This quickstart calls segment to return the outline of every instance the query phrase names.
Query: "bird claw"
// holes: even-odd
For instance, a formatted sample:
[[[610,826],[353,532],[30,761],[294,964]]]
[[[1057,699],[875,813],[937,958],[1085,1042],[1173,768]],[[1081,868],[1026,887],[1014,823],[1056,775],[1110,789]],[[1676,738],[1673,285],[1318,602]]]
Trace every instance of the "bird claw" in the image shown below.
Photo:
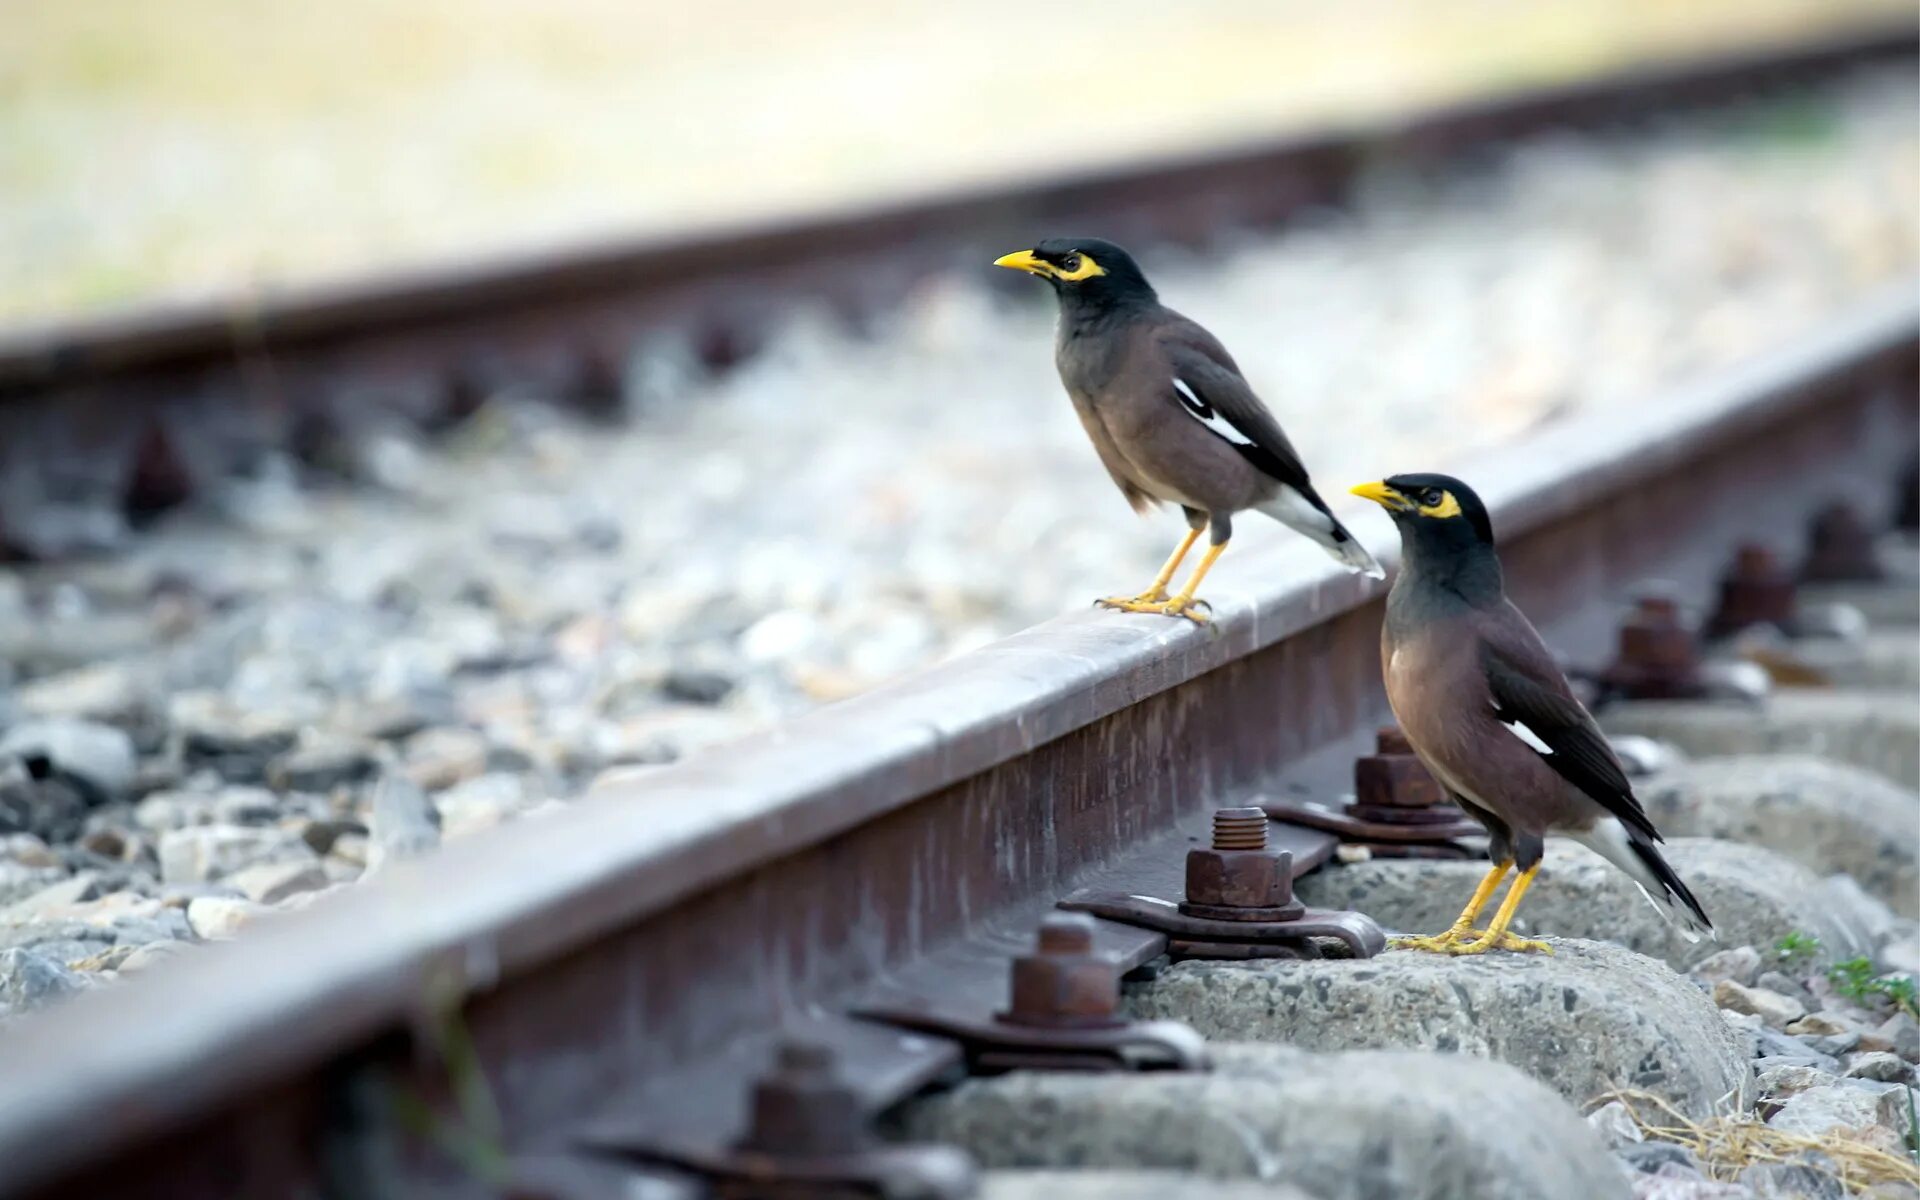
[[[1199,625],[1209,624],[1211,607],[1206,601],[1190,598],[1168,597],[1163,594],[1144,593],[1134,597],[1107,597],[1095,601],[1096,606],[1127,612],[1148,613],[1188,619]]]
[[[1469,928],[1453,927],[1435,935],[1398,937],[1390,940],[1390,948],[1436,953],[1447,953],[1453,945],[1458,944],[1464,936],[1472,932]]]
[[[1095,606],[1129,612],[1159,612],[1168,600],[1167,594],[1163,590],[1155,589],[1130,597],[1107,597],[1094,600]]]
[[[1489,932],[1466,942],[1456,942],[1447,946],[1442,952],[1456,956],[1481,954],[1496,949],[1514,952],[1537,952],[1552,955],[1555,951],[1546,941],[1522,938],[1510,932],[1503,932],[1495,936]]]
[[[1515,952],[1536,952],[1554,954],[1553,948],[1547,942],[1522,938],[1510,932],[1495,934],[1456,926],[1435,935],[1393,938],[1390,943],[1391,948],[1451,955],[1477,955],[1496,949]]]

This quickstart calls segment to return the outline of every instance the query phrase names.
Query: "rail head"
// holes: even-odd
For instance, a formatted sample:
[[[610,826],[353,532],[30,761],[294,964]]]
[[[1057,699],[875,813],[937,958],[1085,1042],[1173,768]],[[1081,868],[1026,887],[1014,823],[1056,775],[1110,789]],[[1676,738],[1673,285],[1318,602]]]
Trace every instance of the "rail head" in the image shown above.
[[[1144,700],[1351,613],[1378,598],[1382,586],[1343,574],[1301,544],[1261,552],[1258,577],[1276,582],[1240,593],[1220,592],[1213,628],[1089,613],[1060,618],[918,675],[682,763],[602,785],[569,807],[451,844],[435,857],[399,866],[310,910],[269,921],[238,943],[207,948],[131,982],[10,1023],[0,1037],[0,1195],[15,1194],[118,1147],[123,1148],[350,1050],[418,1014],[432,980],[451,971],[480,993],[709,889],[885,816]],[[1920,338],[1920,299],[1910,283],[1868,302],[1811,337],[1726,374],[1675,390],[1623,420],[1605,411],[1550,427],[1468,469],[1506,541],[1518,540],[1810,411],[1862,379],[1909,376]],[[1380,515],[1358,515],[1356,532],[1382,552],[1392,534]]]

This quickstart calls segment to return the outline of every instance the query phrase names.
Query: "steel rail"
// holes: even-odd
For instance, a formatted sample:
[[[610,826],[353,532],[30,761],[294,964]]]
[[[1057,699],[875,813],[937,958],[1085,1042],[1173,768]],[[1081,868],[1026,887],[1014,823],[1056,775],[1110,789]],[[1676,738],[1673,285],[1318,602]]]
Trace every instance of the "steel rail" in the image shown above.
[[[382,1158],[390,1132],[354,1102],[373,1082],[446,1102],[446,1072],[429,1054],[435,997],[456,994],[515,1151],[548,1146],[592,1115],[668,1113],[723,1138],[738,1112],[699,1083],[743,1068],[771,1027],[828,1017],[862,993],[983,988],[978,969],[1018,921],[1122,860],[1164,843],[1204,807],[1288,788],[1329,794],[1384,714],[1376,654],[1381,588],[1338,573],[1308,546],[1255,551],[1244,575],[1271,583],[1217,595],[1213,628],[1087,612],[1061,618],[934,669],[674,766],[607,782],[567,809],[462,840],[315,907],[0,1030],[0,1196],[306,1194],[345,1162]],[[1561,650],[1597,658],[1628,586],[1655,575],[1701,594],[1737,539],[1796,545],[1806,514],[1839,496],[1879,514],[1915,440],[1920,304],[1910,283],[1747,365],[1634,408],[1555,424],[1460,469],[1491,504],[1514,592]],[[893,1095],[941,1068],[937,1041],[904,1052],[896,1041],[873,1050],[871,1089]],[[475,1185],[416,1150],[403,1167],[408,1180],[463,1195]],[[1383,518],[1361,517],[1357,531],[1378,549],[1390,539]]]
[[[1366,164],[1385,156],[1426,162],[1546,128],[1638,119],[1822,76],[1853,63],[1914,58],[1920,26],[1909,20],[1855,29],[1809,45],[1745,48],[1632,66],[1598,78],[1462,101],[1419,113],[1178,157],[1089,169],[1071,176],[1019,177],[874,206],[794,215],[695,234],[636,237],[212,301],[164,304],[129,312],[0,331],[0,401],[43,397],[98,403],[103,394],[146,399],[170,389],[255,396],[264,359],[279,377],[372,387],[417,374],[457,369],[479,357],[519,359],[552,379],[554,360],[618,353],[649,327],[688,330],[723,359],[754,338],[753,326],[793,294],[823,295],[856,311],[875,311],[924,274],[1025,233],[1085,222],[1124,238],[1203,242],[1235,227],[1275,222],[1304,207],[1333,201]]]

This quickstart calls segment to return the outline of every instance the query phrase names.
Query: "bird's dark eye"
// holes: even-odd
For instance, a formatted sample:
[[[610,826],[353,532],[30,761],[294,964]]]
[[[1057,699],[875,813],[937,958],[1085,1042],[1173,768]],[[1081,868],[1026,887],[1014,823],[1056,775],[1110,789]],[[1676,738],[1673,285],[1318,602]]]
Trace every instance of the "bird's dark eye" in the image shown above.
[[[1438,507],[1444,499],[1444,492],[1437,488],[1427,488],[1422,495],[1422,504],[1427,507]]]
[[[1071,253],[1062,260],[1062,267],[1066,272],[1071,273],[1078,271],[1081,265],[1081,256],[1076,253]]]

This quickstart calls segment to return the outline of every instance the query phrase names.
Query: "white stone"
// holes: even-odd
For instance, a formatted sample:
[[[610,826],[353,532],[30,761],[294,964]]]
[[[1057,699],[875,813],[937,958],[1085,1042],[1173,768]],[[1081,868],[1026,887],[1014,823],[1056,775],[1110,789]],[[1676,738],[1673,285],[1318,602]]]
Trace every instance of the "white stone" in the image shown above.
[[[232,938],[259,916],[272,910],[248,900],[219,896],[200,896],[190,901],[187,907],[187,919],[194,934],[202,939],[217,940]]]
[[[1714,985],[1713,998],[1716,1005],[1734,1012],[1758,1016],[1769,1028],[1784,1030],[1792,1023],[1805,1015],[1805,1005],[1793,998],[1764,988],[1748,987],[1727,978]]]

